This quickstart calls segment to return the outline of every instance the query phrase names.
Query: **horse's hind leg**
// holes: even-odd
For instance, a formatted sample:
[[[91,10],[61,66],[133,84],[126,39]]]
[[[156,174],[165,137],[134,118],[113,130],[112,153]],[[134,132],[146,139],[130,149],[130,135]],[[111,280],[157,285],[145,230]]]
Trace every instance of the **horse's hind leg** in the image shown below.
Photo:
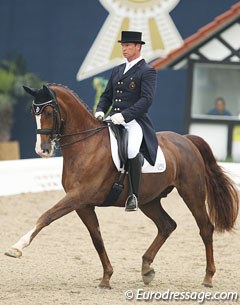
[[[198,186],[191,188],[197,190],[194,192],[189,192],[190,184],[186,184],[186,188],[178,190],[180,195],[192,213],[196,221],[200,231],[200,235],[202,239],[205,246],[206,254],[206,272],[205,277],[202,284],[207,287],[212,287],[212,278],[216,270],[215,267],[213,253],[213,235],[214,227],[209,218],[207,212],[205,204],[205,193],[204,186],[201,190],[200,186],[200,182],[198,180]]]
[[[25,247],[29,246],[34,237],[45,227],[47,226],[55,220],[67,214],[76,209],[76,206],[79,201],[79,198],[77,194],[73,194],[69,193],[54,206],[43,214],[38,220],[35,227],[25,235],[20,238],[18,242],[11,247],[6,253],[5,251],[5,255],[12,257],[18,258],[18,257],[22,256],[22,252]]]
[[[140,207],[143,213],[151,219],[156,225],[158,230],[158,234],[150,246],[145,253],[142,258],[142,276],[144,284],[149,284],[153,280],[155,273],[154,269],[150,267],[150,266],[159,250],[171,233],[175,230],[177,226],[175,222],[166,212],[163,208],[160,202],[160,198],[157,198],[152,201]]]
[[[101,288],[111,288],[110,285],[110,279],[113,273],[113,269],[110,262],[105,249],[101,234],[97,217],[95,212],[94,207],[87,207],[87,208],[75,210],[83,222],[86,226],[89,232],[96,250],[97,250],[99,256],[101,260],[103,268],[103,277],[99,286]]]

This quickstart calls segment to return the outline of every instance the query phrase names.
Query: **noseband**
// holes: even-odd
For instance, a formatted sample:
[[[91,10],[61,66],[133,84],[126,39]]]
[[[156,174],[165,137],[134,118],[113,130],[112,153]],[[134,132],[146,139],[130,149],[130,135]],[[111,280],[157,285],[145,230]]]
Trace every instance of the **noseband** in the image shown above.
[[[59,107],[59,105],[55,96],[55,95],[49,87],[48,89],[52,96],[52,99],[46,102],[40,104],[33,101],[32,106],[33,113],[36,115],[41,115],[45,107],[49,106],[53,108],[53,128],[43,129],[38,129],[37,128],[36,133],[42,135],[50,135],[50,141],[54,143],[55,147],[56,148],[65,147],[72,144],[82,141],[94,135],[100,131],[108,127],[109,123],[103,126],[89,129],[72,133],[64,134],[62,134],[62,130],[64,126],[64,121],[62,117],[61,118],[61,113]],[[68,142],[60,145],[59,142],[62,138],[79,135],[81,135],[82,134],[87,134],[85,137]]]

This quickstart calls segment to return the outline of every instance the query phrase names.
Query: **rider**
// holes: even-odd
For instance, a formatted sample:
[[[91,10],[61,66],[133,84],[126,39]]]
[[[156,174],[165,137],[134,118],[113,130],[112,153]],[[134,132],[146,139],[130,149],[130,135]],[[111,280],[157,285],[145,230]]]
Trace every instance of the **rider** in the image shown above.
[[[110,117],[113,123],[118,125],[122,125],[128,130],[128,173],[131,193],[127,199],[125,207],[125,211],[133,211],[137,210],[138,204],[138,194],[141,174],[141,170],[143,163],[143,157],[140,150],[151,165],[155,164],[158,143],[154,129],[147,113],[152,102],[155,91],[156,81],[156,70],[145,62],[141,55],[141,48],[145,43],[142,39],[142,32],[123,31],[119,43],[121,43],[123,56],[126,58],[126,63],[120,65],[114,68],[105,90],[101,96],[96,110],[95,117],[102,120],[111,106]]]

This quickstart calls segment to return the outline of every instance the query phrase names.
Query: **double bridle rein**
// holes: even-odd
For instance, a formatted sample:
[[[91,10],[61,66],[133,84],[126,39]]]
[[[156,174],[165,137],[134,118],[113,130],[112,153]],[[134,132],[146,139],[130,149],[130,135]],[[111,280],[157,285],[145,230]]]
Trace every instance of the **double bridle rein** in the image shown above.
[[[54,145],[56,149],[65,147],[82,141],[90,137],[91,137],[104,129],[108,127],[109,123],[103,126],[89,129],[75,132],[71,133],[62,133],[64,126],[64,121],[61,115],[61,114],[57,100],[54,94],[50,88],[49,89],[49,90],[52,95],[52,99],[46,102],[42,103],[35,103],[35,101],[32,102],[32,109],[34,114],[37,115],[41,115],[45,107],[49,106],[53,108],[53,128],[43,129],[38,129],[37,128],[36,133],[42,135],[50,135],[50,141],[55,144]],[[64,138],[73,136],[82,135],[82,134],[86,134],[86,136],[60,145],[59,141]]]

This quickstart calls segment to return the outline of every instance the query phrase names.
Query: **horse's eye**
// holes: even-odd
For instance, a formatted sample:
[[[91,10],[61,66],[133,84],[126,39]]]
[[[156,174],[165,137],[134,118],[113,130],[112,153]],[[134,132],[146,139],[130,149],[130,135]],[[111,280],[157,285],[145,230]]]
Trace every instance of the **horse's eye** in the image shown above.
[[[47,118],[50,118],[52,116],[52,112],[50,111],[46,111],[45,114]]]

